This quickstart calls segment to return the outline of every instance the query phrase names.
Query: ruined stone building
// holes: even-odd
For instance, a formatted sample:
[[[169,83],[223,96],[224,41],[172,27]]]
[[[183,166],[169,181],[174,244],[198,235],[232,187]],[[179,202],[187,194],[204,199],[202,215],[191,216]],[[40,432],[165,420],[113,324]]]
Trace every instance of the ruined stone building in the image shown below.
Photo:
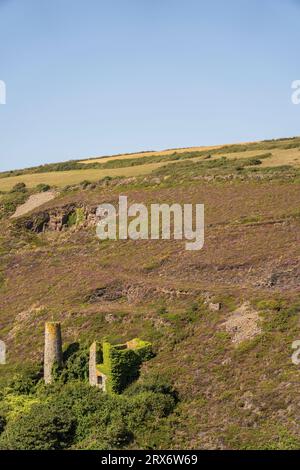
[[[136,338],[123,344],[112,345],[107,340],[101,343],[95,342],[91,345],[89,353],[89,382],[91,386],[95,386],[107,393],[120,393],[132,382],[138,378],[141,365],[143,362],[148,360],[153,356],[151,343]],[[51,384],[53,381],[54,366],[63,367],[63,358],[62,343],[61,326],[59,322],[46,322],[45,327],[44,369],[44,380],[46,384]]]
[[[127,385],[138,378],[140,366],[143,362],[148,360],[153,356],[151,343],[136,338],[126,343],[122,344],[113,345],[106,341],[101,344],[94,342],[90,348],[89,369],[89,379],[90,385],[97,387],[108,393],[121,393]]]

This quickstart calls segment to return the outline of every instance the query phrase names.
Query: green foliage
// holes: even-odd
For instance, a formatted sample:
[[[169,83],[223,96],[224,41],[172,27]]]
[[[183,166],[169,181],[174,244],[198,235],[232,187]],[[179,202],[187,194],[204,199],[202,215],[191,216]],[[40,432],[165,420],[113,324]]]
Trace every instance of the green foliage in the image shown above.
[[[42,376],[41,366],[32,366],[26,370],[21,374],[17,374],[13,377],[8,386],[12,392],[17,395],[27,395],[35,393],[35,389],[37,384]]]
[[[71,381],[66,384],[59,383],[46,387],[41,387],[38,391],[37,398],[40,403],[33,404],[26,414],[9,419],[4,432],[0,438],[0,449],[10,449],[47,450],[73,448],[82,449],[102,449],[123,448],[136,439],[144,439],[151,435],[151,424],[154,420],[157,423],[171,413],[176,405],[176,401],[167,387],[155,387],[151,390],[149,386],[141,387],[131,391],[130,395],[110,395],[104,394],[98,389],[77,381]],[[3,418],[3,429],[7,421]]]
[[[50,190],[51,188],[51,186],[47,184],[41,183],[36,186],[36,191],[41,193],[42,192],[46,192]]]
[[[152,347],[151,343],[145,342],[137,338],[131,341],[133,348],[127,348],[126,345],[112,345],[104,340],[102,348],[103,356],[103,364],[98,365],[99,370],[107,376],[107,391],[110,393],[120,393],[131,383],[138,378],[141,364],[145,361],[147,361],[153,357]]]
[[[64,449],[69,445],[73,438],[75,430],[75,419],[70,410],[65,407],[61,407],[52,402],[48,404],[39,404],[32,406],[31,411],[15,420],[9,421],[0,439],[0,449],[17,450],[47,450]]]
[[[141,364],[145,361],[147,361],[153,357],[152,347],[150,343],[142,341],[137,338],[132,341],[133,349],[127,348],[123,345],[112,345],[104,340],[102,347],[101,353],[98,358],[104,363],[98,365],[99,370],[107,376],[107,391],[111,393],[120,393],[131,383],[138,378]],[[64,384],[70,381],[79,380],[83,382],[88,382],[89,366],[89,353],[88,348],[84,346],[80,347],[78,343],[69,344],[68,349],[64,352],[63,367],[53,366],[53,373],[54,381],[59,382]]]
[[[85,346],[80,347],[79,343],[71,343],[68,347],[64,353],[63,361],[65,365],[61,368],[54,366],[53,376],[54,374],[54,380],[59,381],[63,383],[74,380],[79,380],[87,382],[88,378],[89,370],[88,371],[89,355],[88,348],[84,347]]]
[[[256,308],[259,310],[268,310],[279,311],[283,308],[284,304],[284,302],[280,299],[270,299],[266,300],[262,300],[257,302],[256,304]]]
[[[178,395],[174,388],[168,381],[168,380],[160,375],[154,374],[151,375],[147,374],[142,380],[134,383],[127,388],[124,394],[128,396],[133,396],[139,393],[144,392],[151,392],[161,394],[165,396],[170,396],[176,403],[178,400]]]
[[[0,430],[3,431],[0,438],[0,449],[57,450],[72,448],[77,449],[120,449],[126,447],[136,440],[143,447],[144,439],[148,439],[152,432],[152,422],[157,424],[173,412],[178,399],[173,389],[157,376],[141,381],[125,395],[103,394],[97,387],[91,387],[87,384],[88,370],[88,348],[73,342],[64,352],[64,367],[60,370],[55,368],[54,374],[56,379],[52,385],[46,386],[40,379],[39,368],[31,368],[14,377],[4,391],[0,407]],[[140,364],[152,356],[152,348],[150,343],[136,339],[131,342],[130,348],[124,350],[124,345],[112,346],[108,343],[104,343],[103,356],[108,355],[109,363],[105,361],[112,383],[112,388],[116,387],[118,392],[130,382],[133,378],[137,378]],[[170,427],[167,432],[172,432]]]
[[[27,191],[26,184],[22,182],[20,182],[13,186],[13,187],[10,192],[13,193],[19,192],[23,193]]]
[[[257,303],[258,308],[262,310],[263,323],[262,324],[264,332],[272,332],[276,331],[281,332],[287,331],[293,327],[296,323],[298,319],[300,310],[300,303],[298,302],[288,306],[283,300],[279,299],[272,299],[268,300],[261,301]]]
[[[33,405],[39,402],[39,399],[34,395],[25,395],[15,394],[11,391],[7,390],[3,395],[2,399],[0,403],[0,414],[4,416],[8,420],[13,420],[19,417],[29,413]]]
[[[0,200],[0,219],[4,217],[8,217],[8,216],[13,214],[18,206],[24,203],[27,199],[29,195],[26,191],[14,191],[3,195]]]
[[[84,189],[88,188],[92,183],[88,180],[83,180],[80,184],[80,186]]]
[[[262,161],[260,159],[256,158],[252,158],[248,160],[247,161],[247,165],[254,166],[263,164],[262,163]]]
[[[70,227],[74,226],[79,225],[84,221],[84,212],[82,208],[76,208],[73,212],[69,214],[67,222],[67,225]]]

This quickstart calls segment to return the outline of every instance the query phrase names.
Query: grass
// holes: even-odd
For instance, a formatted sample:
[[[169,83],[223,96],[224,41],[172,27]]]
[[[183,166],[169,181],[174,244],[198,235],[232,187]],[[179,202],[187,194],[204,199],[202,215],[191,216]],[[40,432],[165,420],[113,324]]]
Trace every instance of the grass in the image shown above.
[[[284,165],[291,165],[296,167],[300,167],[300,155],[299,148],[294,149],[283,150],[277,149],[273,149],[270,156],[264,159],[263,158],[262,167],[276,167]],[[247,152],[239,152],[230,154],[226,154],[227,159],[238,158],[245,158],[254,157],[261,158],[257,151],[251,151]]]
[[[82,180],[88,180],[92,182],[99,180],[108,176],[113,177],[123,176],[124,177],[130,177],[148,174],[163,165],[163,163],[158,163],[154,164],[150,164],[132,167],[107,169],[99,169],[77,170],[54,172],[19,175],[0,179],[0,191],[9,191],[16,183],[23,182],[30,188],[31,188],[43,183],[53,186],[62,187],[69,185],[79,184]]]
[[[273,141],[210,147],[200,147],[154,152],[147,152],[109,157],[91,159],[82,161],[71,161],[54,164],[42,165],[37,167],[0,173],[0,191],[9,191],[17,182],[25,182],[29,188],[40,184],[48,184],[59,187],[77,184],[84,180],[94,182],[107,176],[112,177],[120,176],[129,177],[147,174],[171,161],[175,162],[190,161],[194,162],[213,161],[226,158],[235,161],[247,159],[262,159],[261,166],[267,168],[273,168],[287,166],[300,167],[300,138]]]
[[[209,151],[213,149],[218,148],[218,146],[202,146],[200,147],[193,147],[174,149],[164,150],[160,151],[156,151],[150,152],[152,151],[145,152],[125,154],[121,154],[112,156],[96,158],[96,157],[84,160],[81,160],[81,163],[88,164],[96,162],[103,163],[109,162],[113,159],[121,159],[123,160],[135,158],[140,158],[156,156],[167,156],[173,154],[175,150],[178,153],[184,153],[188,151],[191,152],[205,151]]]

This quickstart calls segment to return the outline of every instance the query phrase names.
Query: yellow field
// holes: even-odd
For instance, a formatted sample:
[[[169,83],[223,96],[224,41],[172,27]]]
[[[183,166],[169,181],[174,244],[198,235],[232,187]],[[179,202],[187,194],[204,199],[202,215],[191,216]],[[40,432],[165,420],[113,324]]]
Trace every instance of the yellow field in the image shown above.
[[[173,154],[174,152],[178,153],[182,153],[192,151],[201,151],[206,150],[208,151],[214,149],[222,147],[220,146],[203,146],[199,147],[193,147],[177,149],[164,150],[160,151],[148,152],[128,154],[118,155],[107,157],[102,157],[83,160],[80,162],[86,164],[98,162],[101,163],[105,163],[113,159],[117,160],[122,159],[122,160],[136,158],[140,158],[148,156],[160,156]]]
[[[269,151],[267,150],[259,150],[243,152],[238,152],[230,154],[226,154],[222,155],[230,159],[235,158],[239,159],[242,158],[260,157],[258,156],[268,153],[272,153],[272,156],[262,160],[262,164],[261,167],[270,167],[286,165],[291,165],[296,167],[300,166],[300,153],[298,148],[287,150],[281,150],[273,149]],[[221,154],[212,158],[219,158],[222,156]]]
[[[76,170],[55,172],[22,175],[18,176],[4,178],[0,179],[0,191],[8,191],[16,184],[23,181],[29,188],[37,185],[41,183],[48,184],[52,186],[62,187],[67,185],[78,184],[84,180],[95,181],[99,180],[107,176],[115,177],[120,176],[128,177],[142,175],[150,173],[155,169],[165,164],[164,162],[150,164],[124,168]]]
[[[166,161],[123,168],[75,170],[32,174],[9,177],[0,179],[0,191],[9,191],[16,183],[23,182],[29,187],[34,187],[40,183],[44,183],[53,186],[62,187],[68,185],[78,184],[84,180],[95,181],[100,180],[106,176],[117,177],[115,176],[128,177],[137,176],[151,173],[154,170],[168,163],[179,163],[180,160],[170,162],[166,157]],[[291,165],[296,167],[300,167],[300,153],[298,148],[287,150],[274,149],[270,150],[272,156],[262,160],[262,167],[272,166]],[[223,156],[230,159],[234,159],[257,157],[269,152],[268,150],[253,150],[244,152],[237,152],[229,154],[219,154],[211,157],[214,159],[220,158]],[[147,152],[140,154],[125,155],[118,157],[111,157],[99,159],[103,163],[113,158],[124,159],[153,155],[168,155],[174,153],[173,149],[160,152]],[[218,147],[195,147],[188,149],[179,149],[175,152],[182,153],[188,150],[195,151],[206,149],[207,150]],[[204,159],[204,156],[188,159],[191,161],[198,161]],[[90,160],[85,161],[87,164]]]
[[[105,163],[114,159],[119,160],[123,160],[135,158],[140,158],[148,156],[165,156],[173,154],[174,152],[178,153],[202,151],[205,150],[207,151],[219,148],[224,146],[219,145],[217,146],[208,146],[192,147],[159,151],[128,154],[125,154],[117,156],[104,157],[82,160],[81,163],[88,164],[94,162]],[[273,149],[269,151],[273,154],[273,156],[263,161],[262,167],[271,166],[276,166],[287,165],[300,166],[300,154],[299,149],[284,150]],[[255,151],[239,152],[228,154],[223,154],[228,158],[250,158],[261,154],[268,153],[268,150],[253,150]],[[202,159],[202,157],[195,157],[195,160]],[[220,158],[220,154],[213,157],[214,158]]]

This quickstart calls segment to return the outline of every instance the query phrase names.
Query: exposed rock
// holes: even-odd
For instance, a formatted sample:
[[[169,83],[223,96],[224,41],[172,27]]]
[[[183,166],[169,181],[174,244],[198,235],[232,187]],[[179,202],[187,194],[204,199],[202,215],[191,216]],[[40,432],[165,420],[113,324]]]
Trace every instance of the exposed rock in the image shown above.
[[[111,283],[106,286],[98,288],[95,290],[90,294],[89,295],[86,300],[90,303],[95,303],[101,300],[108,301],[114,301],[119,299],[123,297],[123,291],[124,287],[122,283],[114,282],[112,283]]]
[[[78,228],[88,228],[96,225],[99,219],[96,213],[97,209],[97,206],[78,206],[74,204],[70,204],[60,208],[55,208],[45,211],[33,214],[28,218],[23,219],[16,223],[28,230],[38,233],[49,231],[62,231],[67,229],[72,226]],[[72,217],[75,223],[69,224]],[[80,212],[80,217],[77,216]]]
[[[50,217],[48,213],[46,212],[42,212],[44,213],[40,213],[35,217],[29,220],[25,221],[25,225],[24,223],[26,229],[36,233],[40,233],[44,231],[46,226],[50,221]]]
[[[214,303],[210,302],[208,305],[209,310],[214,311],[220,311],[222,307],[222,304],[220,303]]]
[[[244,302],[238,309],[234,311],[226,322],[221,325],[230,334],[232,338],[232,343],[238,344],[246,340],[252,339],[257,335],[261,333],[261,329],[258,324],[260,319],[259,318],[258,312],[252,309],[249,302]]]
[[[191,292],[169,288],[159,288],[137,283],[133,284],[124,283],[121,281],[115,281],[96,289],[86,297],[86,301],[90,303],[95,303],[101,301],[115,301],[125,297],[128,303],[138,303],[148,298],[157,297],[157,296],[169,299],[180,298],[184,298],[192,293]]]
[[[116,321],[117,319],[117,317],[115,315],[111,314],[106,314],[105,317],[105,321],[109,323],[112,323]]]

